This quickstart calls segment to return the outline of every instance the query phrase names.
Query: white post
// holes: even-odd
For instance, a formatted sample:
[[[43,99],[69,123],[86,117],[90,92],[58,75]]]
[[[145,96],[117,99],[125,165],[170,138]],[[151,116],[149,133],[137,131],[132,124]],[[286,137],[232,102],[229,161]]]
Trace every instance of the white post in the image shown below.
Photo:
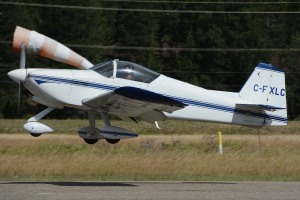
[[[220,132],[218,132],[219,142],[219,153],[221,157],[223,154],[222,141],[222,133]]]

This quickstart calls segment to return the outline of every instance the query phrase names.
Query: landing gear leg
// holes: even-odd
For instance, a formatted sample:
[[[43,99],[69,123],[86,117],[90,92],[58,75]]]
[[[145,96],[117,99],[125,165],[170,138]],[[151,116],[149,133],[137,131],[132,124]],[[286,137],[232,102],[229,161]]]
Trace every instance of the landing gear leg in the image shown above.
[[[95,113],[94,111],[90,111],[88,112],[89,122],[89,138],[90,138],[92,139],[88,139],[84,138],[84,141],[88,144],[94,144],[98,142],[98,140],[96,136],[95,127]],[[91,138],[96,138],[94,139]]]
[[[102,113],[100,113],[105,125],[105,127],[107,127],[111,126],[108,116],[108,114],[106,113],[100,112]],[[112,139],[106,138],[106,141],[111,144],[115,144],[119,142],[121,140],[119,139]]]
[[[108,114],[106,113],[100,112],[102,113],[100,113],[106,127],[109,126],[111,126],[108,116]]]
[[[48,107],[48,108],[42,111],[36,115],[32,117],[30,119],[29,118],[27,122],[35,122],[39,120],[48,114],[56,108],[53,107]]]

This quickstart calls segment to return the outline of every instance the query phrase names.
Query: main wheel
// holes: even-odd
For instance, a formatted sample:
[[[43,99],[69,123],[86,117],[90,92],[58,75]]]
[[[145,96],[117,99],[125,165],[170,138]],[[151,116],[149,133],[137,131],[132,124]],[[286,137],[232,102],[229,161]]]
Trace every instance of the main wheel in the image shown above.
[[[110,139],[106,138],[106,141],[111,144],[115,144],[119,142],[121,140],[119,139]]]
[[[34,137],[38,137],[42,135],[41,134],[37,134],[31,133],[29,134]]]
[[[88,144],[94,144],[98,142],[98,139],[88,139],[84,138],[84,141]]]

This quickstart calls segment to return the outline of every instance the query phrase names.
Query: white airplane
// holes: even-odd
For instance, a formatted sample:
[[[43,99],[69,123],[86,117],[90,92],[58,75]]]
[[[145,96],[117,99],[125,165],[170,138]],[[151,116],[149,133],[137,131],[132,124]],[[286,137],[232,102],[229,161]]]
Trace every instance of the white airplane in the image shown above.
[[[94,65],[88,61],[60,43],[34,31],[30,31],[18,26],[15,31],[13,45],[15,51],[21,51],[21,68],[9,72],[8,76],[15,81],[24,85],[33,95],[33,101],[45,105],[46,109],[28,120],[24,127],[27,132],[36,137],[42,134],[55,131],[54,129],[37,121],[55,109],[60,109],[67,107],[88,111],[89,121],[89,126],[81,128],[78,132],[79,136],[88,144],[95,144],[99,139],[104,139],[113,144],[118,142],[122,139],[136,137],[137,134],[119,127],[112,126],[109,119],[109,115],[115,115],[123,119],[129,119],[135,122],[142,120],[153,123],[159,128],[157,122],[166,119],[201,121],[213,122],[255,127],[272,126],[281,126],[287,124],[287,115],[285,81],[285,75],[283,71],[271,65],[262,63],[258,64],[245,84],[238,93],[204,89],[163,75],[137,64],[117,59]],[[77,66],[83,70],[57,69],[25,68],[25,52],[30,53],[35,53],[45,57]],[[106,127],[99,129],[95,127],[95,113],[100,113]]]

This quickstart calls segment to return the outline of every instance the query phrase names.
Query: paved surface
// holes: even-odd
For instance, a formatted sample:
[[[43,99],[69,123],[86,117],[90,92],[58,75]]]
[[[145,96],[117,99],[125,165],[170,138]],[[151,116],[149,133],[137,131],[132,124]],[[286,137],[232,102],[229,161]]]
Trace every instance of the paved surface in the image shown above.
[[[194,199],[200,199],[227,200],[231,199],[240,200],[263,200],[300,200],[300,182],[250,182],[246,181],[244,182],[0,182],[0,200],[77,200],[83,200],[111,199],[115,200],[126,199],[135,199],[139,200],[148,199],[155,199],[172,200],[181,199],[185,200]]]

